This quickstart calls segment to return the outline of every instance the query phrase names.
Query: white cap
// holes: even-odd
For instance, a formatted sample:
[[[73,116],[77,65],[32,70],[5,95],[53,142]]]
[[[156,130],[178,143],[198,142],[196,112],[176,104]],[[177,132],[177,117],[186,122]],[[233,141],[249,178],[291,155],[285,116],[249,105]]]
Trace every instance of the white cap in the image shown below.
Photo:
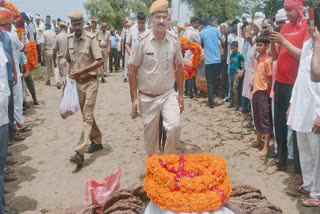
[[[284,9],[280,9],[280,11],[279,9],[276,15],[276,22],[281,21],[287,21],[288,19],[286,15],[286,13]]]
[[[266,18],[264,14],[261,12],[256,12],[254,16],[255,20],[256,18],[260,18],[265,19]]]

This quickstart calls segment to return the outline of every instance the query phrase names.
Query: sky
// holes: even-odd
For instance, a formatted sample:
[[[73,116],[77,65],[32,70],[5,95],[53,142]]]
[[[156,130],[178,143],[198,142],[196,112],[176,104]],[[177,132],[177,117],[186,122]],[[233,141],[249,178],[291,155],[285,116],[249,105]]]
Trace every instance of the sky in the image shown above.
[[[51,15],[52,19],[60,18],[68,23],[68,19],[67,17],[68,13],[74,10],[80,10],[84,11],[83,4],[86,0],[8,0],[16,6],[17,6],[20,12],[28,12],[32,14],[40,14],[41,18],[44,19],[46,15]],[[181,3],[180,10],[180,22],[188,23],[190,18],[192,14],[188,8],[185,4]],[[172,13],[173,17],[172,17],[174,21],[178,21],[178,4],[179,0],[173,0],[173,6]]]

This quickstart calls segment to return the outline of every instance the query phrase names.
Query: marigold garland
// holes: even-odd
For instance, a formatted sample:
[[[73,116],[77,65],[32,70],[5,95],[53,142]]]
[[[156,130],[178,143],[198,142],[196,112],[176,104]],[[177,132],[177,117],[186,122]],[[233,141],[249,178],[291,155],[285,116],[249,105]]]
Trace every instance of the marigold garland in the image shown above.
[[[159,205],[161,209],[167,209],[174,212],[189,212],[187,213],[195,212],[199,213],[217,210],[224,206],[231,195],[232,192],[230,180],[226,170],[227,164],[223,158],[217,156],[206,154],[200,154],[198,155],[154,155],[147,158],[146,165],[146,169],[147,173],[144,182],[144,188],[148,196],[152,201],[155,204]]]
[[[189,66],[184,66],[184,76],[186,80],[193,78],[196,74],[201,64],[201,49],[200,45],[187,39],[183,37],[181,37],[179,38],[180,42],[183,55],[184,54],[189,50],[191,51],[193,55],[192,64]]]
[[[17,27],[16,31],[18,36],[21,42],[22,38],[22,32],[25,32],[24,23],[24,21],[17,7],[11,3],[7,1],[1,0],[0,3],[0,7],[2,7],[6,8],[6,10],[10,11],[13,15],[14,20],[16,21]]]
[[[31,42],[28,42],[25,48],[26,53],[27,57],[26,71],[29,72],[33,71],[34,69],[38,67],[38,53],[36,43],[33,41],[29,41]]]

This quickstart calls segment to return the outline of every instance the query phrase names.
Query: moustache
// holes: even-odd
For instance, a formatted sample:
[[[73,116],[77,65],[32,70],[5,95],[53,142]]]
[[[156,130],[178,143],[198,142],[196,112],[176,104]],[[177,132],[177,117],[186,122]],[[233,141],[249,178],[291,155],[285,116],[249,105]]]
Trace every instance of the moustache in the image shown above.
[[[163,24],[159,24],[156,26],[161,26],[165,27],[165,25]]]

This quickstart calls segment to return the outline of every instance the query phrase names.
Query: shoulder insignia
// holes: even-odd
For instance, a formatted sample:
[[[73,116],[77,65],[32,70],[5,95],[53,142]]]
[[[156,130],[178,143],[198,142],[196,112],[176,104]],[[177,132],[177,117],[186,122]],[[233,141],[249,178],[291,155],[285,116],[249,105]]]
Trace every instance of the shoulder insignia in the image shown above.
[[[95,37],[95,35],[93,33],[85,31],[86,36],[90,38],[91,39]]]
[[[167,34],[168,32],[169,34],[170,35],[176,39],[178,39],[179,38],[177,33],[170,30],[167,30]]]
[[[138,35],[138,40],[140,41],[144,39],[145,38],[150,34],[151,30],[147,30],[143,33]]]

